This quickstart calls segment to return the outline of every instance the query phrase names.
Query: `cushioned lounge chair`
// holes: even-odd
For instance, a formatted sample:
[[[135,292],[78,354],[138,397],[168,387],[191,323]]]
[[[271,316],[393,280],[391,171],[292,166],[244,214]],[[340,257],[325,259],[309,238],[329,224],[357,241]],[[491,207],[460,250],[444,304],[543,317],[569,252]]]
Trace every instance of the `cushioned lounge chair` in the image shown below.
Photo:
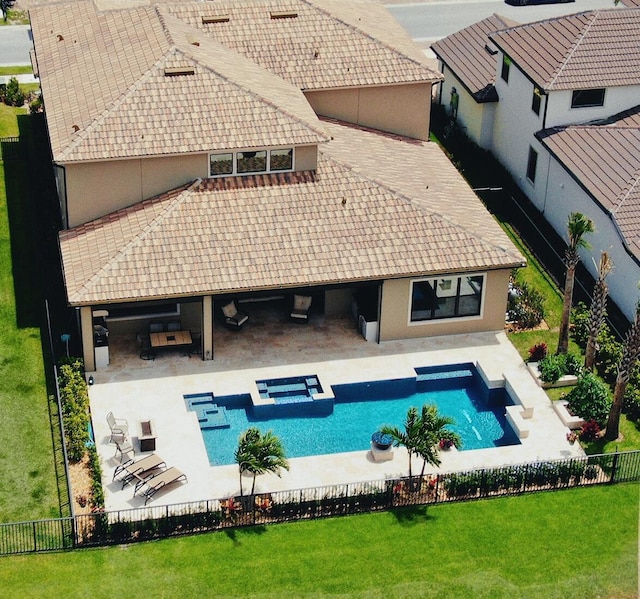
[[[187,482],[187,476],[174,466],[155,475],[137,482],[134,491],[134,496],[140,491],[140,495],[145,497],[145,506],[149,500],[153,498],[156,493],[167,486],[181,480]]]
[[[121,419],[115,418],[111,410],[106,416],[107,421],[111,432],[110,441],[111,442],[117,437],[122,440],[126,438],[128,434],[128,423],[126,419]]]
[[[117,478],[122,484],[122,488],[135,479],[139,482],[144,480],[150,476],[156,471],[161,469],[166,468],[166,462],[155,453],[144,457],[136,461],[132,459],[122,463],[116,467],[114,471],[113,480]]]
[[[231,301],[222,307],[222,310],[225,317],[225,323],[229,328],[236,329],[240,329],[249,319],[248,314],[238,311],[234,301]]]
[[[295,322],[304,323],[308,322],[309,312],[312,301],[312,297],[310,296],[294,295],[293,308],[290,315]]]

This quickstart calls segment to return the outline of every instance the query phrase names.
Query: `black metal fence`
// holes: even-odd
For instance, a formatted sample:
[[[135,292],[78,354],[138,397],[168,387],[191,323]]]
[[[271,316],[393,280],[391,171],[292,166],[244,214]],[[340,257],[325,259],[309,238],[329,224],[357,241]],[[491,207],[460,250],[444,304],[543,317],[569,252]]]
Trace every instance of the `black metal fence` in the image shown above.
[[[546,461],[474,470],[359,483],[353,483],[169,505],[110,512],[102,512],[65,518],[0,525],[0,553],[5,555],[127,543],[241,527],[337,516],[394,509],[406,506],[426,505],[632,481],[640,481],[640,450],[560,460]]]

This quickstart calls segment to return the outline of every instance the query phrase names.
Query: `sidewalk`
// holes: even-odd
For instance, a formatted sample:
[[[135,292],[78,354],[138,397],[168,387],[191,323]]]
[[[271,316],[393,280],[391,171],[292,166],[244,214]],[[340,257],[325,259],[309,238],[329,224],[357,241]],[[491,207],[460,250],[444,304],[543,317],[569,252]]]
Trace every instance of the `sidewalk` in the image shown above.
[[[0,85],[8,83],[11,78],[15,77],[19,83],[27,84],[28,83],[37,83],[40,81],[31,74],[19,74],[17,75],[4,75],[0,76]]]

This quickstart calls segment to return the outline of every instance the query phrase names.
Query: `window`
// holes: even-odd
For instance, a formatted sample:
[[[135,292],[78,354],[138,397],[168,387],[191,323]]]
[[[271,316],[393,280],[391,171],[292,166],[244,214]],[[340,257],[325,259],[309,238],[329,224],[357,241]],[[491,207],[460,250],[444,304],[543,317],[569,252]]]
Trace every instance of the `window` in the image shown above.
[[[537,162],[538,153],[534,149],[530,147],[529,150],[529,154],[528,159],[526,176],[532,183],[535,182]]]
[[[416,322],[440,319],[479,316],[481,312],[481,305],[484,275],[464,275],[441,278],[432,278],[413,281],[411,295],[411,322]]]
[[[501,71],[501,78],[506,82],[508,82],[509,78],[509,73],[511,61],[507,55],[503,54],[502,66]]]
[[[577,90],[573,91],[572,96],[571,108],[594,107],[603,106],[604,102],[605,88],[599,89]]]
[[[214,177],[242,174],[267,173],[271,172],[293,170],[294,148],[282,148],[282,149],[249,151],[210,154],[210,165],[209,176]]]
[[[228,175],[233,173],[233,153],[225,153],[223,154],[214,154],[210,155],[210,176],[223,175]]]
[[[270,170],[274,171],[291,170],[293,165],[292,163],[293,153],[293,149],[279,149],[270,151]]]
[[[540,89],[535,85],[533,90],[532,105],[532,109],[535,114],[538,115],[540,114],[541,101],[542,93]]]

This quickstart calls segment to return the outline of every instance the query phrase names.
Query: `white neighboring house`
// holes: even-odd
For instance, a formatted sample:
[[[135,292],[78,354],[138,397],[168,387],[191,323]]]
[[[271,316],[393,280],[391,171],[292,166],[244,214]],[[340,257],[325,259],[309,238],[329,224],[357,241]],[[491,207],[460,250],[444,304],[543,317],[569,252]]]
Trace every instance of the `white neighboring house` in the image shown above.
[[[440,103],[448,105],[451,87],[456,85],[460,96],[457,119],[468,135],[483,148],[491,151],[513,177],[517,184],[561,236],[566,239],[566,226],[570,212],[578,211],[590,217],[596,225],[596,234],[588,236],[593,249],[580,252],[584,263],[594,276],[601,250],[608,250],[616,266],[608,279],[611,297],[629,319],[633,319],[640,294],[640,181],[640,8],[619,8],[583,12],[529,24],[500,28],[500,17],[494,16],[440,41],[433,46],[445,78],[439,97]],[[482,86],[492,86],[494,96],[488,105],[477,95]],[[479,61],[486,63],[490,55],[494,66],[493,77],[477,68]],[[484,79],[474,81],[472,71],[475,67],[475,74],[484,73]]]

